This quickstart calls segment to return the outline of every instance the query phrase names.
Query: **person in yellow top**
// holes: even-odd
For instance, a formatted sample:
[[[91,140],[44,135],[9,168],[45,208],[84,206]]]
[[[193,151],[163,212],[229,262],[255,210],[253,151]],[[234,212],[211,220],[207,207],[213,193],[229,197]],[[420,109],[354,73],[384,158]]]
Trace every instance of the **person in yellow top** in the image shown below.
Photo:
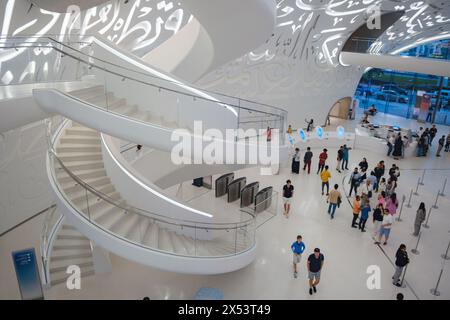
[[[360,211],[361,211],[361,200],[359,195],[357,195],[353,203],[353,218],[351,227],[353,228],[357,228],[356,224],[356,220],[358,219]]]
[[[290,124],[288,127],[287,133],[291,135],[292,135],[293,131],[292,127]]]
[[[334,219],[334,215],[336,210],[336,208],[339,204],[341,200],[341,195],[339,191],[338,190],[338,184],[336,184],[335,183],[334,188],[329,194],[327,200],[328,203],[329,201],[328,214],[332,215],[331,216],[331,219]]]
[[[327,188],[327,192],[326,194],[328,197],[329,193],[329,180],[331,176],[331,175],[328,169],[330,168],[326,165],[325,168],[325,170],[321,172],[320,176],[322,181],[322,195],[324,195],[324,186],[328,187]]]

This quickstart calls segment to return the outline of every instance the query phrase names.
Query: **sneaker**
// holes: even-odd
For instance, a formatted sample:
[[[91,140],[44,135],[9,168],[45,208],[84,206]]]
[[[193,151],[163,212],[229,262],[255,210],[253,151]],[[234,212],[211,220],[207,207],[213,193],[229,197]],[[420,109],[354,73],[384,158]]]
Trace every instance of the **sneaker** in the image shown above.
[[[313,288],[314,293],[318,292],[317,291],[316,287],[314,285]]]
[[[374,244],[379,245],[381,243],[379,241],[375,241]]]
[[[352,226],[352,228],[359,228],[356,226]]]
[[[383,245],[387,245],[387,242],[384,242]]]
[[[309,290],[309,294],[312,295],[313,294],[313,290],[311,287]]]
[[[294,272],[293,276],[294,274],[294,278],[297,278],[297,272]]]
[[[361,232],[366,232],[366,230],[362,229]]]
[[[324,195],[324,192],[322,192],[322,195]]]
[[[401,287],[401,284],[398,282],[394,284],[395,286],[400,287]]]

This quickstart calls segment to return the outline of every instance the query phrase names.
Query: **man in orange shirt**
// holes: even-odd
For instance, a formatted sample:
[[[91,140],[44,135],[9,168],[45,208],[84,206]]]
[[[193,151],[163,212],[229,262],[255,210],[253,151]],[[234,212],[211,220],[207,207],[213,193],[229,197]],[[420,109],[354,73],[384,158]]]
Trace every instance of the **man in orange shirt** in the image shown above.
[[[357,228],[356,224],[356,220],[358,219],[360,211],[361,211],[361,200],[359,195],[356,195],[356,197],[353,203],[353,218],[351,227],[353,228]]]

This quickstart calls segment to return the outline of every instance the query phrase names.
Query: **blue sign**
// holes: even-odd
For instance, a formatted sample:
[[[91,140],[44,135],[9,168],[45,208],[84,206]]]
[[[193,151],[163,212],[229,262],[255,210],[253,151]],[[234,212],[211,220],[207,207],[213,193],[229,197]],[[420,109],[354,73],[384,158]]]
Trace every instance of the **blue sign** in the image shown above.
[[[344,127],[340,126],[337,127],[337,132],[338,138],[342,138],[340,139],[344,138],[345,134],[345,130]]]
[[[291,145],[295,144],[294,143],[292,136],[289,134],[288,133],[288,138]]]
[[[319,126],[317,126],[316,129],[316,133],[318,138],[321,139],[323,138],[323,128]]]
[[[36,257],[34,248],[33,248],[12,252],[12,256],[17,278],[22,299],[25,300],[37,300],[44,299],[39,272],[38,266],[36,261]]]
[[[306,135],[303,129],[300,129],[299,132],[300,139],[304,142],[306,141]]]

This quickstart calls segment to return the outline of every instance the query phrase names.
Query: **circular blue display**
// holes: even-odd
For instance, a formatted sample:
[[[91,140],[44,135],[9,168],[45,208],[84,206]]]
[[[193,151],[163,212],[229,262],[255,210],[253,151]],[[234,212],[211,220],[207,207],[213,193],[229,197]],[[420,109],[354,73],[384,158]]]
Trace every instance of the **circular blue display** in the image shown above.
[[[344,127],[340,126],[338,126],[337,129],[337,134],[339,138],[344,138],[345,134],[345,130]]]
[[[323,128],[319,126],[317,127],[316,128],[316,133],[318,138],[321,139],[323,138]]]
[[[300,129],[299,132],[300,139],[303,141],[306,141],[306,135],[304,131],[302,130],[304,129]]]
[[[294,143],[292,136],[289,134],[288,135],[288,139],[291,145],[295,144]]]

